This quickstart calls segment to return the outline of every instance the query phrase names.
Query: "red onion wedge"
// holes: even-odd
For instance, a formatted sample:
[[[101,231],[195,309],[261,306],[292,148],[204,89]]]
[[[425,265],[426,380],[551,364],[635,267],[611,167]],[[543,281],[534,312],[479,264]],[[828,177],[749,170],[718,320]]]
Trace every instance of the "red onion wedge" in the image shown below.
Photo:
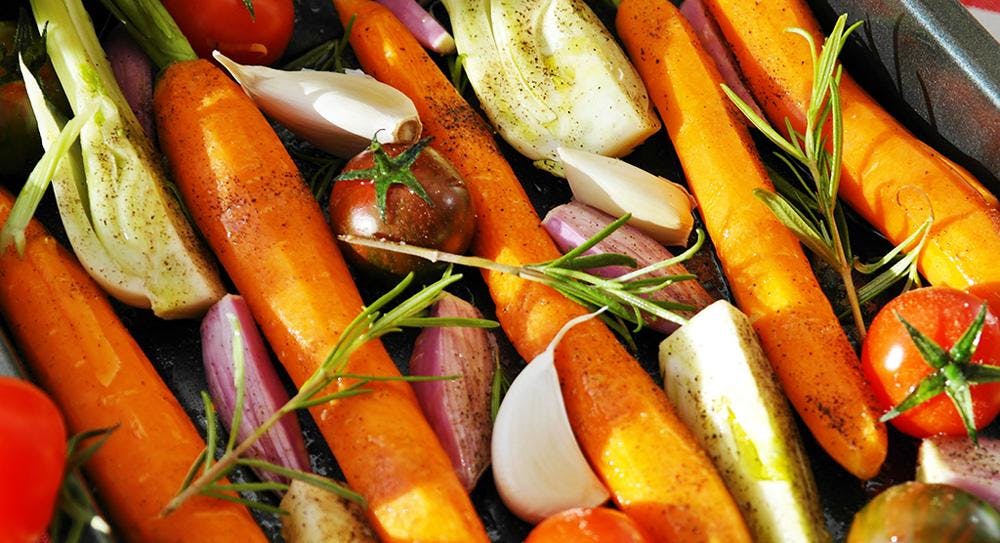
[[[253,431],[288,401],[289,397],[275,370],[246,302],[240,296],[226,295],[207,311],[201,326],[202,350],[209,390],[217,409],[220,420],[228,427],[231,423],[236,405],[236,396],[234,338],[238,327],[243,347],[245,394],[243,411],[238,436],[240,442],[250,436]],[[311,471],[303,437],[296,415],[290,412],[250,447],[248,456],[300,471]],[[256,472],[262,480],[287,482],[283,477],[261,470]]]
[[[919,450],[917,475],[916,479],[921,482],[946,484],[960,488],[983,499],[996,508],[1000,508],[1000,439],[979,436],[978,445],[966,437],[949,437],[937,436],[923,440]]]
[[[470,492],[490,462],[490,443],[492,424],[490,413],[491,385],[493,373],[497,367],[498,348],[495,337],[487,330],[480,328],[448,327],[425,328],[417,338],[410,361],[410,375],[431,376],[460,376],[453,380],[438,380],[413,383],[413,388],[428,420],[449,456],[459,478]],[[431,308],[431,317],[483,318],[480,312],[471,304],[449,293]]]
[[[118,26],[109,34],[104,43],[105,51],[117,81],[125,98],[146,134],[151,140],[155,140],[152,106],[153,96],[153,67],[149,58],[139,47],[122,27]]]
[[[613,217],[579,202],[573,201],[552,209],[541,222],[562,252],[566,252],[578,246],[614,221]],[[671,253],[656,241],[632,226],[625,224],[591,249],[585,254],[617,253],[632,257],[640,268],[671,258]],[[696,280],[677,282],[650,295],[650,299],[660,301],[672,301],[692,306],[696,309],[691,312],[677,311],[683,316],[688,318],[701,309],[715,301]],[[620,276],[635,270],[622,266],[608,266],[587,271],[599,276],[611,278]],[[668,334],[677,328],[677,324],[661,319],[657,319],[646,324],[651,328],[663,333]],[[650,277],[688,274],[687,270],[680,263],[651,273]]]
[[[388,8],[410,31],[424,47],[442,55],[451,54],[456,51],[455,43],[453,38],[430,13],[415,0],[376,0],[381,4]]]
[[[724,40],[721,30],[716,22],[708,12],[702,0],[684,0],[680,7],[680,11],[690,24],[705,50],[713,59],[725,83],[762,118],[766,118],[764,114],[743,82],[740,71],[733,54]]]

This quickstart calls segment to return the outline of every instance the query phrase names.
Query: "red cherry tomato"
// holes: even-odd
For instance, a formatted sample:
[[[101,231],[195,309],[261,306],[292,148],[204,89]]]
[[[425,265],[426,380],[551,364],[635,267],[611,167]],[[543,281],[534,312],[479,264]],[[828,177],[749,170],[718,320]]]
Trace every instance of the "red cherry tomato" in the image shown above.
[[[294,22],[294,11],[292,0],[252,0],[254,11],[253,18],[242,0],[163,0],[163,5],[173,17],[197,54],[203,58],[209,58],[213,50],[217,49],[239,63],[267,65],[272,63],[281,57],[291,38]]]
[[[54,509],[55,498],[62,481],[66,452],[66,432],[62,416],[53,402],[38,388],[24,381],[8,377],[0,377],[0,529],[2,541],[21,542],[35,542],[44,534]]]
[[[643,533],[637,524],[622,512],[612,509],[600,507],[596,508],[583,508],[571,509],[547,518],[532,530],[524,543],[646,543],[650,541]]]
[[[331,193],[329,208],[330,220],[336,233],[389,240],[454,253],[464,253],[470,245],[475,230],[475,214],[470,195],[463,179],[446,159],[431,147],[424,147],[410,168],[415,179],[423,187],[431,205],[404,184],[391,184],[387,190],[384,217],[377,207],[375,183],[370,179],[340,180],[335,182]],[[418,257],[342,243],[344,254],[353,264],[382,278],[397,278],[410,272],[425,273],[440,267]],[[368,170],[374,165],[373,150],[367,150],[350,159],[343,171]],[[389,157],[396,157],[411,146],[399,144],[386,144],[382,148]]]
[[[933,287],[909,291],[887,304],[874,319],[862,347],[862,364],[865,375],[882,405],[887,410],[899,404],[934,369],[924,360],[898,318],[896,312],[946,350],[950,349],[972,322],[985,301],[971,294],[947,288]],[[916,437],[927,437],[933,435],[965,435],[966,431],[956,407],[944,393],[890,420],[900,431]],[[971,385],[974,420],[977,429],[982,429],[1000,413],[1000,383]],[[1000,323],[993,313],[988,311],[979,344],[970,361],[975,364],[1000,365]]]

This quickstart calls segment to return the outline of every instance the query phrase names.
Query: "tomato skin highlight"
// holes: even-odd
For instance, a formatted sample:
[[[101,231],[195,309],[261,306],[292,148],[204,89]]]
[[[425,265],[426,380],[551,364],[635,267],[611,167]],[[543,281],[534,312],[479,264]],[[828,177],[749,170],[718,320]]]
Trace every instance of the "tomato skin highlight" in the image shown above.
[[[451,164],[429,145],[421,152],[410,169],[434,205],[429,204],[403,184],[393,184],[387,189],[384,219],[376,206],[374,181],[370,180],[336,180],[331,192],[329,208],[330,220],[336,235],[347,234],[388,240],[460,254],[467,252],[475,230],[475,215],[470,195],[464,181]],[[424,274],[442,267],[422,258],[352,245],[340,242],[344,255],[352,264],[382,279],[395,279],[412,271],[418,274]],[[371,168],[374,164],[373,151],[367,149],[350,160],[344,167],[344,172]],[[386,144],[382,148],[393,158],[410,146],[401,144]]]
[[[0,377],[0,541],[16,543],[37,541],[45,532],[54,510],[55,500],[63,479],[66,451],[66,430],[62,415],[49,397],[34,385],[15,378]]]
[[[1000,541],[1000,514],[987,503],[972,494],[948,485],[908,482],[890,488],[878,495],[856,514],[847,537],[847,543],[880,543],[892,541],[904,543],[983,543]]]
[[[294,8],[291,0],[253,0],[254,14],[252,18],[242,0],[163,0],[163,4],[174,19],[199,57],[211,59],[211,52],[216,49],[239,63],[247,64],[270,65],[281,57],[290,41],[294,24]]]
[[[896,314],[900,315],[946,350],[950,349],[970,324],[985,301],[971,294],[944,287],[928,287],[907,292],[888,303],[873,320],[862,348],[862,365],[864,373],[882,406],[887,410],[899,404],[924,377],[935,371],[920,355]],[[889,421],[902,432],[920,438],[936,435],[963,436],[966,432],[959,414],[951,400],[943,393]],[[1000,413],[1000,383],[971,385],[975,427],[982,430]],[[987,312],[979,345],[972,358],[972,363],[1000,366],[1000,322],[992,312]]]
[[[579,508],[567,510],[547,518],[533,529],[525,541],[527,543],[645,543],[650,541],[633,520],[620,511],[604,507],[595,508]]]

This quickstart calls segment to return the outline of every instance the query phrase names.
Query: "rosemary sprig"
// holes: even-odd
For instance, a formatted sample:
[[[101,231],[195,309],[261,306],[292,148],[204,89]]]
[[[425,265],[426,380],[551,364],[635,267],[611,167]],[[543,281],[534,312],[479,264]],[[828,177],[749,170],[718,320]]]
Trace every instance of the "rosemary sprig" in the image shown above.
[[[407,327],[440,326],[497,327],[497,322],[483,319],[443,318],[428,319],[421,316],[425,310],[443,296],[445,288],[461,279],[461,274],[452,274],[449,267],[439,281],[425,287],[391,309],[387,309],[413,282],[413,274],[408,275],[397,286],[364,309],[342,332],[335,346],[319,367],[288,402],[274,413],[247,438],[236,444],[231,436],[222,455],[215,461],[215,447],[218,442],[214,408],[208,394],[203,394],[208,422],[207,447],[195,460],[179,492],[162,510],[161,515],[169,515],[191,497],[200,494],[233,501],[267,512],[281,513],[272,506],[240,497],[234,492],[268,489],[272,486],[257,483],[223,484],[218,482],[240,465],[267,470],[288,478],[300,480],[358,502],[364,502],[361,496],[347,488],[314,475],[243,456],[251,446],[284,416],[297,410],[369,392],[368,384],[377,381],[419,381],[438,378],[398,376],[369,376],[345,372],[349,357],[367,342]],[[242,341],[234,336],[234,352],[242,353]],[[235,434],[241,410],[236,408],[232,428]],[[237,381],[237,399],[242,396],[243,381]],[[339,381],[339,386],[331,392],[329,387]]]
[[[343,35],[320,44],[293,60],[282,66],[282,70],[292,70],[307,69],[321,71],[334,71],[344,73],[346,65],[344,56],[349,46],[349,40],[356,16],[352,16],[345,28]]]
[[[779,175],[773,176],[777,192],[757,188],[754,193],[805,246],[836,270],[843,283],[855,325],[862,340],[867,332],[860,304],[871,299],[903,278],[908,278],[908,285],[919,281],[916,270],[916,258],[924,244],[930,224],[926,224],[882,258],[870,265],[856,264],[851,248],[845,214],[837,198],[842,168],[843,138],[843,122],[839,86],[843,68],[837,60],[849,36],[862,22],[847,26],[847,16],[842,14],[820,49],[809,32],[799,28],[787,30],[804,38],[809,45],[813,69],[813,84],[805,118],[805,130],[801,134],[793,128],[789,119],[785,120],[786,139],[727,86],[722,84],[723,90],[735,105],[757,129],[784,153],[778,155],[795,177],[797,184],[788,181]],[[856,289],[852,273],[854,268],[863,273],[873,273],[893,262],[891,266],[861,289]],[[910,249],[905,257],[896,258],[906,249]],[[804,171],[809,181],[799,172]]]
[[[49,526],[49,536],[52,541],[63,541],[67,543],[75,543],[82,540],[85,528],[90,527],[92,539],[100,543],[111,540],[111,530],[106,521],[94,510],[92,498],[79,475],[79,469],[99,450],[118,427],[116,426],[82,432],[71,437],[67,443],[67,460],[65,466],[63,483],[59,490],[56,511]]]
[[[627,256],[616,254],[585,255],[584,253],[626,223],[631,215],[626,214],[609,225],[579,246],[554,260],[535,264],[509,265],[478,257],[459,255],[405,244],[341,234],[338,239],[348,243],[416,256],[435,262],[440,261],[515,275],[527,280],[547,285],[572,300],[591,309],[607,307],[607,312],[600,317],[614,329],[629,340],[627,323],[632,323],[636,332],[651,318],[660,318],[682,325],[688,321],[674,311],[693,310],[690,306],[678,303],[652,301],[643,296],[680,281],[695,279],[693,275],[682,275],[647,277],[650,273],[686,260],[698,251],[704,242],[705,234],[699,228],[696,242],[687,250],[674,257],[615,278],[598,277],[582,270],[613,265],[636,266],[635,261]]]

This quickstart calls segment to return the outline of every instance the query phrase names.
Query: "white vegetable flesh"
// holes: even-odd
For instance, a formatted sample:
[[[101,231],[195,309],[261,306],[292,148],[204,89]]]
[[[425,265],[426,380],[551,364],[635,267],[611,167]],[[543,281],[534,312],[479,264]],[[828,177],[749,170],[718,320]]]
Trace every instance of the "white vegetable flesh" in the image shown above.
[[[748,318],[726,301],[718,301],[707,307],[661,343],[659,357],[667,394],[679,415],[708,453],[743,512],[756,542],[829,542],[814,480],[790,411]]]

